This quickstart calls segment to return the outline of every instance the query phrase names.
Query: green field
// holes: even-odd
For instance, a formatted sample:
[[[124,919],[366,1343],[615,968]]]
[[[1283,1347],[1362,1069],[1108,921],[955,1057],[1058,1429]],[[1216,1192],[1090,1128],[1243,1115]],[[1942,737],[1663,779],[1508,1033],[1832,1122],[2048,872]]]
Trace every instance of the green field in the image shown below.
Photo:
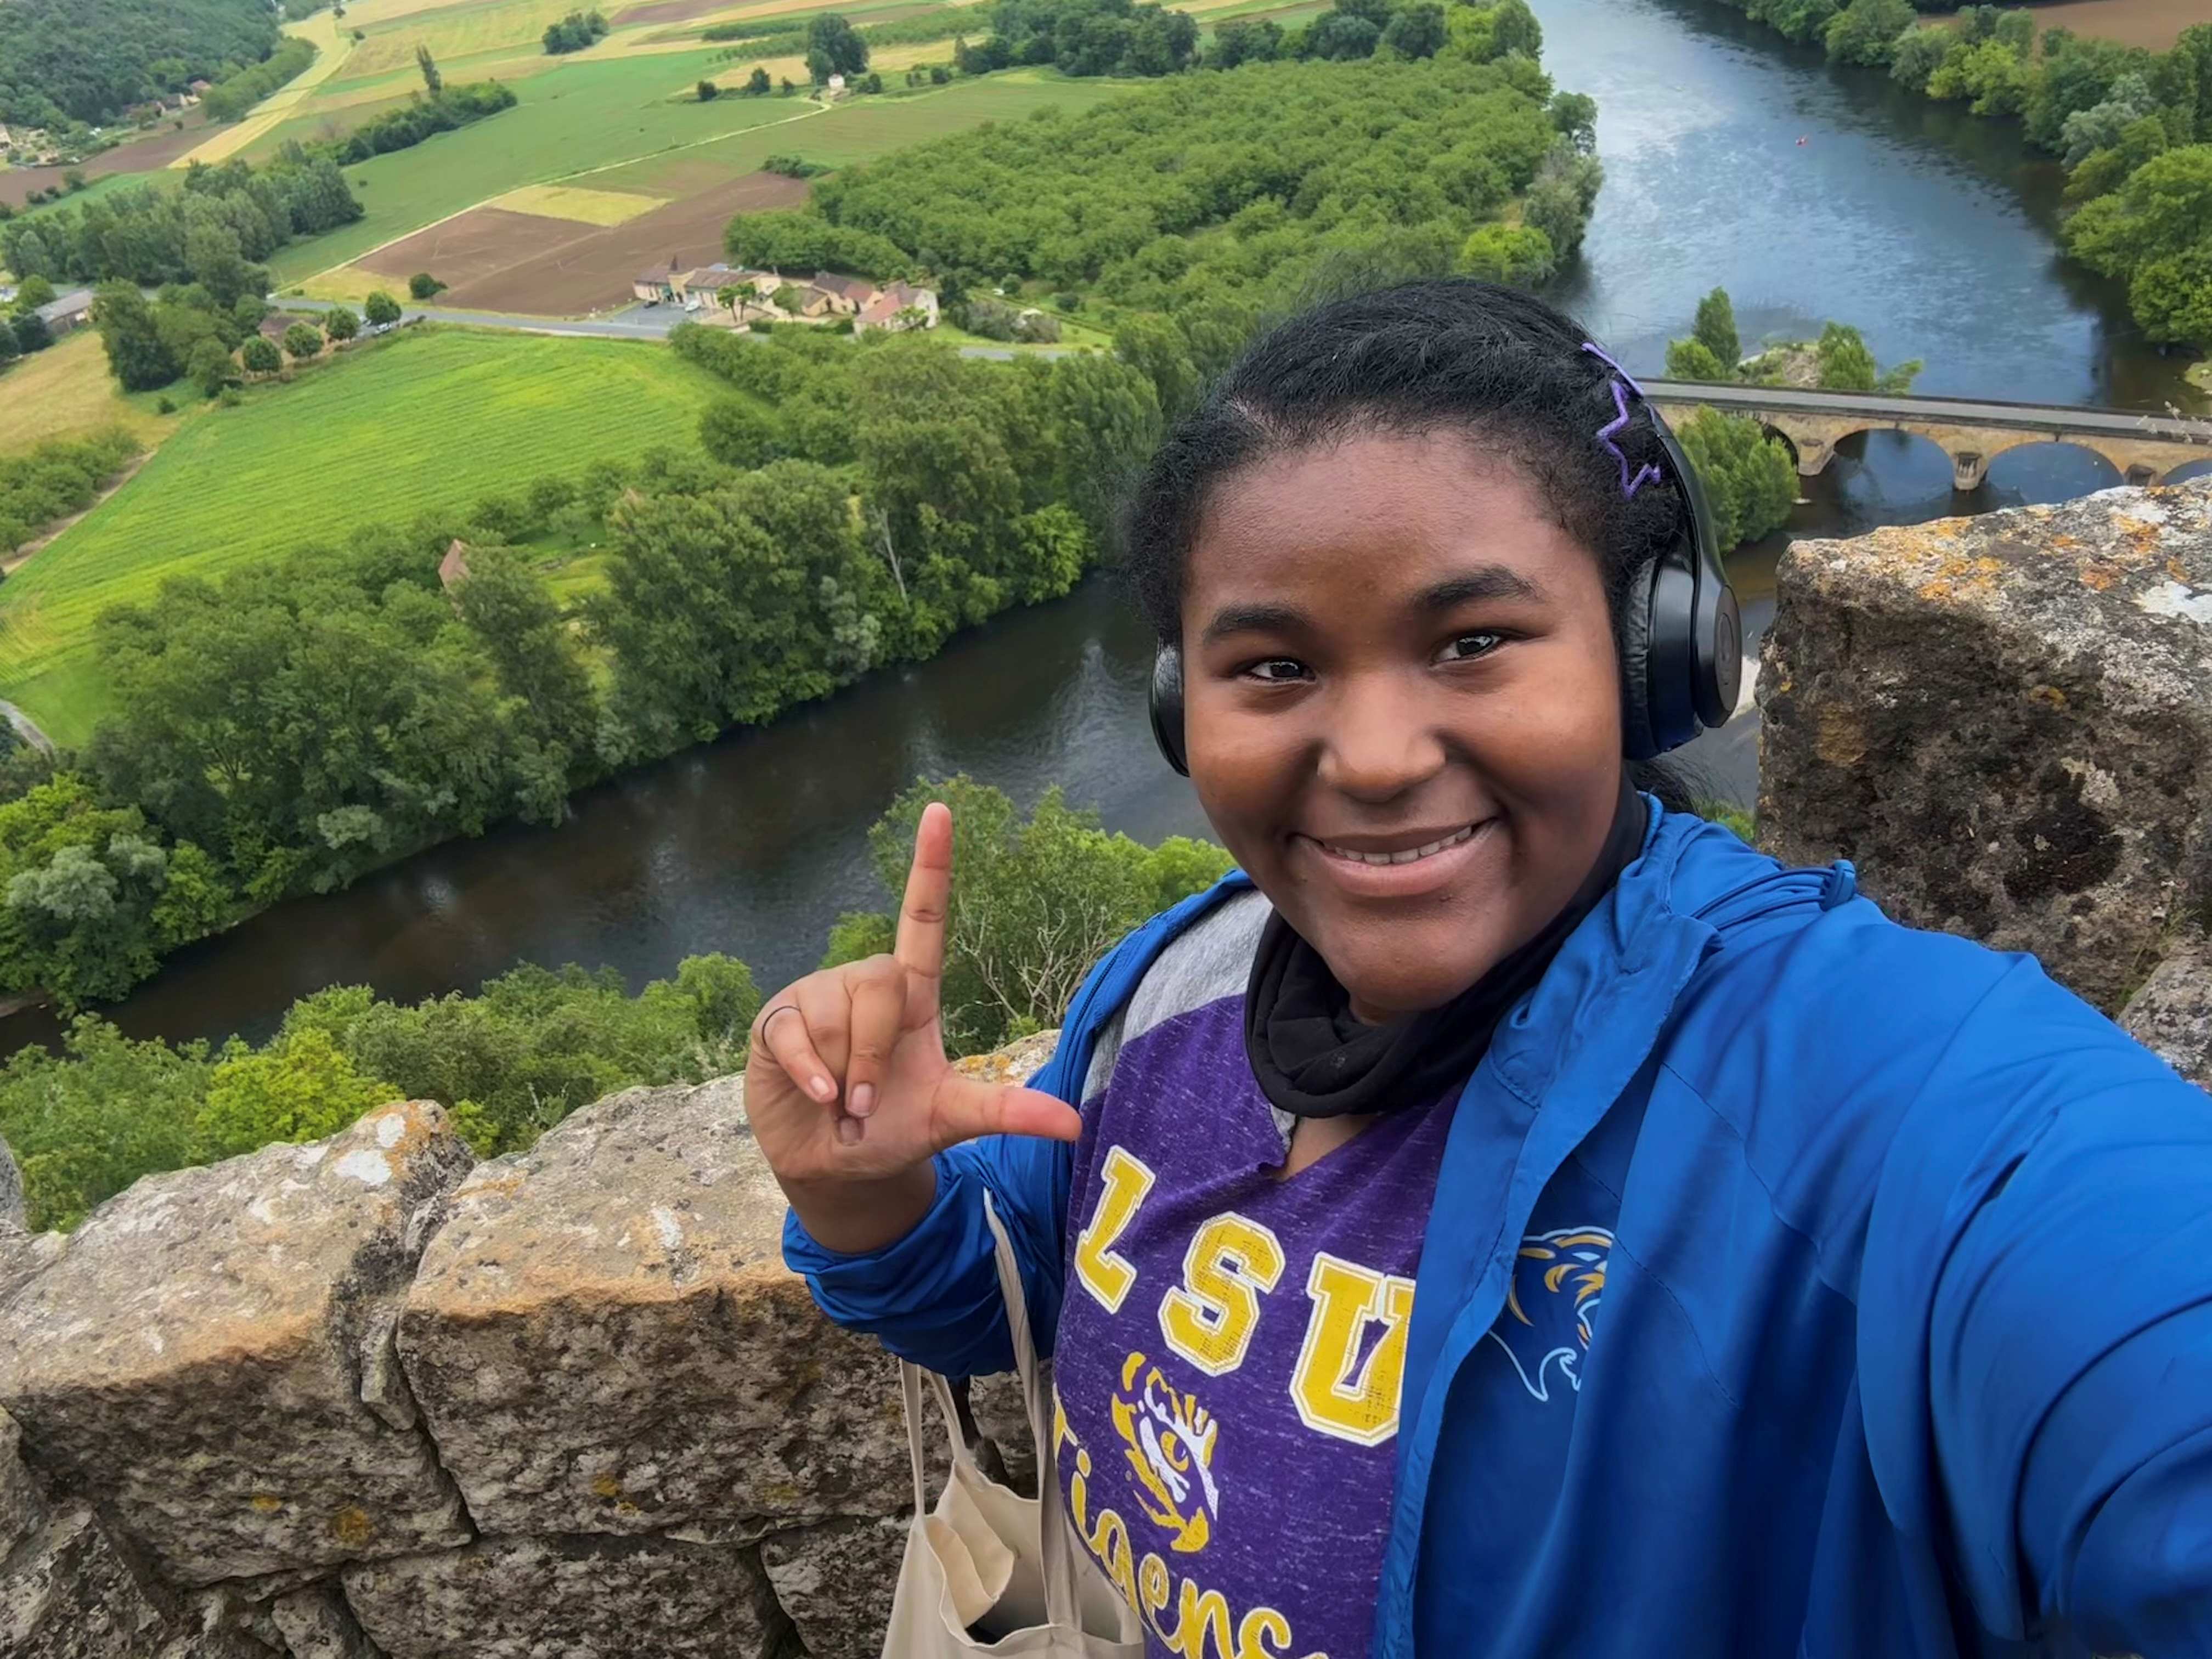
[[[1052,105],[1077,113],[1141,83],[1103,78],[1073,79],[1048,70],[1023,68],[921,92],[855,100],[800,124],[738,134],[716,143],[594,173],[588,183],[596,189],[670,195],[702,188],[702,180],[754,170],[772,153],[793,153],[824,166],[841,167],[870,161],[904,147],[994,120],[1021,119],[1035,109]]]
[[[703,105],[688,98],[688,88],[708,70],[711,52],[649,55],[634,60],[572,64],[516,83],[517,106],[467,127],[344,169],[366,210],[365,219],[339,231],[283,249],[270,263],[276,282],[284,286],[522,185],[554,181],[599,166],[640,157],[768,123],[783,121],[813,107],[783,100],[724,99]]]
[[[464,507],[488,492],[519,486],[547,471],[575,471],[593,459],[632,458],[655,444],[691,445],[696,409],[728,386],[659,344],[427,330],[362,349],[287,385],[256,389],[239,409],[211,410],[185,423],[123,489],[0,584],[0,696],[21,704],[58,742],[82,743],[105,708],[106,685],[90,638],[97,614],[115,604],[150,599],[163,578],[270,561],[299,544],[334,539],[364,524],[405,520],[425,510]]]
[[[354,226],[280,250],[270,264],[280,289],[355,259],[380,245],[523,185],[571,180],[598,189],[678,197],[759,167],[770,155],[794,152],[826,166],[848,165],[992,119],[1015,119],[1048,104],[1079,111],[1127,89],[1128,82],[1102,78],[1075,80],[1046,70],[1018,70],[921,92],[855,100],[829,110],[796,100],[725,98],[708,104],[666,100],[697,78],[709,53],[682,53],[569,65],[518,84],[519,106],[484,121],[345,170],[368,213]]]

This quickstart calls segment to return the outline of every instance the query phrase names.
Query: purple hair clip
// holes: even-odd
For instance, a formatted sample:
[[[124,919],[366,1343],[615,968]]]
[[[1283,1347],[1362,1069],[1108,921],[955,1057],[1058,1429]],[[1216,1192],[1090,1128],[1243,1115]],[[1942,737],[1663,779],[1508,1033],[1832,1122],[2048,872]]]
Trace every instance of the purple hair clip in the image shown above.
[[[1616,378],[1611,383],[1617,418],[1600,428],[1595,434],[1598,441],[1620,463],[1621,488],[1625,500],[1631,499],[1646,482],[1657,482],[1663,476],[1656,466],[1648,463],[1632,472],[1628,459],[1614,439],[1630,422],[1626,391],[1632,388],[1639,398],[1644,395],[1641,387],[1628,373],[1595,343],[1585,342],[1582,349],[1608,366]]]

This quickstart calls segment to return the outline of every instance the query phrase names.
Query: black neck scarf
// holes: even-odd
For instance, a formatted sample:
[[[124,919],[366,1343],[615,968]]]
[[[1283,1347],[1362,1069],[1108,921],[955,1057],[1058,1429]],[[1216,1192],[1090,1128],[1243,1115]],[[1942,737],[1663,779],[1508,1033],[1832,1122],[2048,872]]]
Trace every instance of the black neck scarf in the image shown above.
[[[1248,1057],[1264,1094],[1273,1106],[1300,1118],[1386,1112],[1427,1104],[1470,1073],[1486,1052],[1498,1021],[1540,981],[1564,941],[1606,895],[1641,849],[1647,821],[1644,802],[1624,775],[1613,824],[1594,866],[1565,908],[1538,933],[1445,1005],[1379,1024],[1364,1024],[1350,1013],[1348,996],[1317,952],[1275,912],[1262,929],[1248,985],[1244,1030]]]

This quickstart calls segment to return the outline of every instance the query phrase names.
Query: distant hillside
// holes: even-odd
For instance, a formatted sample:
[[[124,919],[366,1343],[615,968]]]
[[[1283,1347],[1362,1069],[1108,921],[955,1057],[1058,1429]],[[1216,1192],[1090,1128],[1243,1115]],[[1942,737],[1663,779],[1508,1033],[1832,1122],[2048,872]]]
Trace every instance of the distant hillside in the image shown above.
[[[162,93],[179,91],[193,79],[219,80],[227,67],[243,66],[267,57],[279,39],[276,16],[267,0],[7,0],[0,5],[0,123],[41,127],[110,122],[131,106]]]

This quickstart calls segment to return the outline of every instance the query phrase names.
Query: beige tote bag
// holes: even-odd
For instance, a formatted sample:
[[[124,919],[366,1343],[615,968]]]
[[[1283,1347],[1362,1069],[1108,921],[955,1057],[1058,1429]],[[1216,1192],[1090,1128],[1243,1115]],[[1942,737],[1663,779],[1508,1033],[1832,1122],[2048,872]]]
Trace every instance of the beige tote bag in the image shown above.
[[[1066,1528],[1054,1468],[1050,1386],[1034,1349],[1018,1270],[1010,1241],[986,1194],[985,1208],[1033,1440],[1038,1453],[1040,1498],[1024,1498],[984,1474],[959,1431],[957,1412],[946,1379],[902,1361],[901,1382],[914,1481],[915,1507],[883,1650],[884,1659],[962,1659],[965,1656],[1036,1656],[1038,1659],[1141,1659],[1146,1645],[1135,1615],[1086,1559]],[[952,1459],[951,1476],[933,1510],[927,1498],[923,1395],[933,1391],[947,1426]]]

